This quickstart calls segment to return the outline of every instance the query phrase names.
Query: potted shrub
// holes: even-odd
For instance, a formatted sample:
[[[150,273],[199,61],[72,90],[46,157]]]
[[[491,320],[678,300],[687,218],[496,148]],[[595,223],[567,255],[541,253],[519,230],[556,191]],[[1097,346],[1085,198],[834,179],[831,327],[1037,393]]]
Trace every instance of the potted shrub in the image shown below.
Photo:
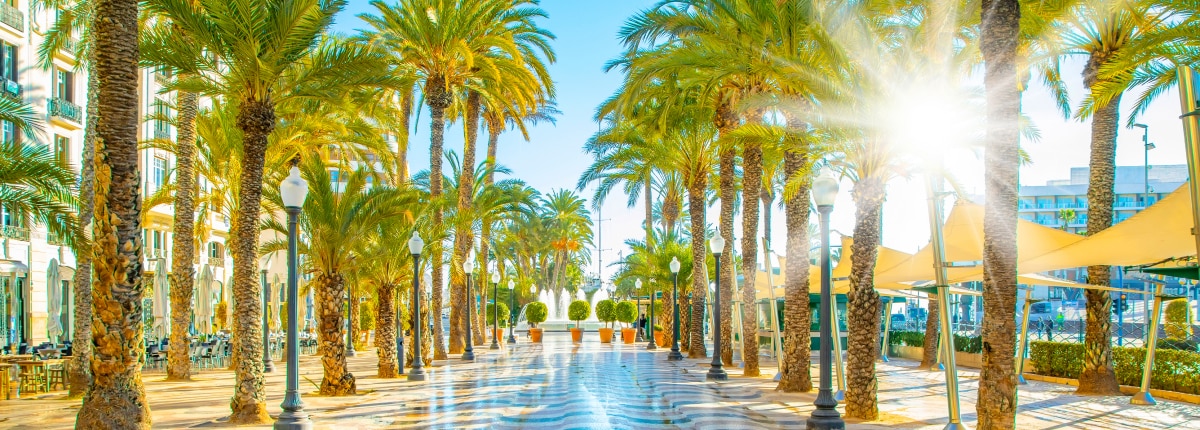
[[[509,320],[510,312],[506,304],[502,302],[498,303],[499,315],[499,321],[493,334],[498,339],[503,338],[505,329]],[[493,308],[494,304],[488,304],[486,307],[486,323],[490,329],[494,323],[495,310]]]
[[[608,327],[603,327],[599,329],[600,338],[602,343],[611,343],[613,336],[613,328],[611,327],[611,323],[616,320],[615,315],[615,302],[611,300],[604,300],[597,303],[595,311],[598,320],[609,325]]]
[[[616,305],[615,311],[617,320],[630,326],[621,329],[622,339],[625,344],[632,344],[636,336],[636,330],[632,328],[632,324],[637,318],[637,311],[636,306],[633,302],[627,301],[622,301]]]
[[[548,307],[543,302],[533,302],[526,305],[525,315],[531,326],[529,330],[530,339],[536,343],[540,343],[542,340],[543,329],[537,327],[538,324],[545,322],[548,316]]]
[[[653,327],[654,332],[654,336],[657,346],[661,347],[665,347],[669,344],[667,333],[661,325],[655,324]]]
[[[583,330],[581,326],[581,321],[587,319],[591,314],[591,307],[589,303],[583,300],[577,300],[570,303],[568,310],[568,317],[576,323],[575,327],[571,328],[570,330],[573,342],[582,342],[582,336]]]

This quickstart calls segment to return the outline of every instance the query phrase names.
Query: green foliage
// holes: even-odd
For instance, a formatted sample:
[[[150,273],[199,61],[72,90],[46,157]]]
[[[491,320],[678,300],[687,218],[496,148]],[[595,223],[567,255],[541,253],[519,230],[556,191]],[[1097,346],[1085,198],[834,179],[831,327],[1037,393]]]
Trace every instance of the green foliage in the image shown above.
[[[577,300],[570,303],[568,310],[568,315],[569,319],[577,322],[577,323],[588,318],[591,314],[591,307],[588,302],[581,300]]]
[[[923,347],[925,335],[924,332],[907,331],[892,331],[889,335],[889,345],[901,345],[915,347]]]
[[[664,327],[658,324],[656,324],[653,326],[653,330],[656,331],[664,331]]]
[[[977,354],[982,352],[982,336],[964,336],[955,334],[954,338],[955,350],[960,352]]]
[[[526,317],[530,324],[534,327],[541,323],[545,322],[548,316],[548,308],[545,303],[539,302],[533,302],[526,305]]]
[[[1176,299],[1167,303],[1166,310],[1166,323],[1164,327],[1167,335],[1169,339],[1177,341],[1185,340],[1191,337],[1193,318],[1189,304],[1187,299]]]
[[[1168,350],[1156,350],[1151,384],[1151,388],[1194,394],[1200,394],[1200,353],[1191,351]],[[1062,342],[1032,341],[1031,345],[1030,360],[1036,367],[1038,374],[1057,377],[1077,379],[1082,368],[1082,358],[1085,352],[1083,344]],[[1113,347],[1114,370],[1119,383],[1123,385],[1136,386],[1140,385],[1146,352],[1145,348]]]
[[[1200,351],[1200,342],[1188,339],[1173,339],[1169,338],[1167,339],[1160,339],[1157,344],[1157,348],[1162,349],[1167,349],[1187,351]]]
[[[360,308],[358,313],[360,330],[375,330],[376,316],[374,307],[370,301],[360,303]]]
[[[508,307],[505,303],[501,302],[496,304],[488,304],[486,307],[486,322],[489,326],[494,324],[495,312],[494,306],[499,305],[499,327],[506,327],[510,318],[510,311]]]
[[[597,317],[601,322],[610,323],[616,320],[616,310],[615,312],[616,305],[614,301],[606,299],[597,303],[595,311]]]
[[[617,320],[624,323],[629,324],[633,323],[637,316],[637,309],[635,303],[628,301],[622,301],[617,304],[615,310]]]

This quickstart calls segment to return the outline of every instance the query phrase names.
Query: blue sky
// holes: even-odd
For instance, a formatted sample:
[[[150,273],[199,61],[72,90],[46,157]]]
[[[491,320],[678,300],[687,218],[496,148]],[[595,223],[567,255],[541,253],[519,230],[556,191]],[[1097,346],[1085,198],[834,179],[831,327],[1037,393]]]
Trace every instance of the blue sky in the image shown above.
[[[558,91],[557,103],[562,113],[556,124],[544,124],[531,128],[530,142],[525,142],[517,131],[501,135],[498,162],[512,170],[514,175],[543,192],[560,188],[574,189],[580,173],[592,160],[581,148],[598,126],[592,119],[595,107],[620,86],[620,73],[604,73],[603,65],[622,51],[615,34],[629,16],[652,5],[654,1],[616,0],[601,2],[566,0],[543,0],[542,6],[550,16],[539,24],[558,36],[553,45],[559,61],[549,67]],[[1021,169],[1021,184],[1042,185],[1046,180],[1067,178],[1070,167],[1087,166],[1090,128],[1088,123],[1062,119],[1045,89],[1037,85],[1024,94],[1023,109],[1041,130],[1042,140],[1022,143],[1034,163]],[[929,240],[922,178],[916,177],[889,182],[885,208],[884,245],[911,253]],[[1150,140],[1158,146],[1150,154],[1150,164],[1184,164],[1178,95],[1172,91],[1163,94],[1140,121],[1150,126]],[[603,218],[601,240],[606,251],[602,253],[605,266],[616,260],[626,238],[640,237],[641,207],[625,208],[626,196],[613,194],[602,207]],[[410,141],[409,163],[414,172],[428,168],[429,115],[425,110]],[[969,190],[982,195],[982,161],[965,154],[950,159],[953,171]],[[1120,128],[1117,153],[1118,165],[1142,165],[1141,130]],[[364,0],[351,0],[334,25],[335,32],[353,33],[366,25],[356,15],[375,10]],[[849,233],[853,228],[853,207],[848,194],[852,184],[845,183],[834,213],[833,228]],[[1069,60],[1064,68],[1074,102],[1083,94],[1079,72],[1083,63]],[[445,148],[461,153],[463,145],[462,127],[458,124],[447,131]],[[783,213],[775,206],[773,243],[780,248],[784,238]],[[716,210],[708,213],[710,224],[717,220]],[[1129,110],[1123,102],[1122,125]],[[582,194],[590,199],[593,189],[587,189]],[[740,218],[734,221],[739,227],[734,236],[740,236]],[[604,270],[606,277],[615,270],[608,266]]]

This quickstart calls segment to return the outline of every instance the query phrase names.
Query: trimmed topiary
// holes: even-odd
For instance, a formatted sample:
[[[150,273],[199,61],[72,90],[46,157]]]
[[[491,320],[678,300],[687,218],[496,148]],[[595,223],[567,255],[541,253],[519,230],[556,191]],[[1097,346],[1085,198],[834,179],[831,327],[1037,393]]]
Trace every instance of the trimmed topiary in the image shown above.
[[[546,304],[541,302],[533,302],[526,305],[526,317],[532,327],[536,328],[538,324],[545,322],[548,317],[548,308]]]
[[[568,315],[569,319],[576,322],[576,327],[579,328],[581,321],[587,319],[591,314],[591,307],[589,303],[583,300],[577,300],[570,303],[568,310]]]
[[[611,327],[611,323],[616,320],[615,308],[616,306],[615,301],[606,299],[597,303],[595,311],[597,317],[599,321],[606,323]]]
[[[637,318],[637,309],[635,303],[628,301],[622,301],[616,305],[615,312],[615,316],[618,321],[628,324],[632,324]]]
[[[507,327],[507,322],[509,321],[510,311],[505,303],[498,303],[499,309],[499,327]],[[486,324],[490,326],[494,323],[495,312],[493,308],[494,304],[488,304],[486,308]]]

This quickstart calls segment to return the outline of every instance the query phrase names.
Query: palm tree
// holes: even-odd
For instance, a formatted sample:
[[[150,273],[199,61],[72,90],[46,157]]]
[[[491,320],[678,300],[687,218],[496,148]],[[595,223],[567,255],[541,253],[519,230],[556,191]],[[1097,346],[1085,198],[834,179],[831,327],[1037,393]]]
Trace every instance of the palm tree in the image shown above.
[[[229,98],[238,106],[237,123],[242,132],[244,154],[238,188],[240,205],[232,219],[234,269],[235,355],[243,358],[237,361],[237,382],[231,406],[233,423],[261,423],[269,419],[265,409],[261,361],[247,358],[262,356],[260,287],[256,278],[258,260],[257,247],[264,166],[269,137],[276,126],[278,106],[293,102],[317,106],[323,95],[342,93],[339,89],[367,86],[400,88],[404,83],[403,72],[392,74],[380,53],[366,46],[320,37],[345,2],[334,0],[234,0],[157,0],[145,3],[148,13],[169,19],[173,27],[155,26],[145,31],[141,47],[145,61],[168,66],[179,72],[180,78],[167,88]],[[187,41],[175,36],[176,31],[188,35]]]
[[[309,272],[314,273],[319,340],[324,374],[320,387],[320,394],[337,396],[356,393],[355,377],[346,370],[343,302],[347,279],[360,256],[355,251],[363,248],[381,226],[396,218],[404,217],[417,200],[414,193],[385,186],[370,186],[368,179],[373,173],[361,168],[348,173],[344,184],[332,180],[330,169],[322,160],[314,158],[303,163],[303,173],[310,184],[310,192],[302,213],[301,226],[309,235],[308,240],[301,244],[301,251],[306,257]],[[264,243],[262,253],[286,250],[286,240],[278,240]],[[278,231],[285,227],[276,222],[269,222],[270,227]]]
[[[105,78],[98,84],[96,119],[95,212],[92,237],[97,238],[94,245],[93,326],[103,337],[92,337],[93,353],[91,365],[93,380],[85,396],[76,421],[77,428],[150,428],[150,412],[140,377],[140,352],[144,346],[141,315],[143,291],[141,260],[143,256],[139,215],[140,203],[137,143],[138,3],[132,0],[96,0],[93,33],[95,73]]]
[[[1016,236],[1019,145],[1020,94],[1017,84],[1018,38],[1021,26],[1021,3],[1014,0],[983,0],[979,44],[984,62],[988,123],[985,145],[985,191],[988,204],[985,212],[983,261],[986,274],[983,288],[984,312],[983,330],[984,364],[981,371],[977,411],[980,428],[1015,428],[1016,401],[1015,348],[1015,323],[1012,316],[1016,305]]]

